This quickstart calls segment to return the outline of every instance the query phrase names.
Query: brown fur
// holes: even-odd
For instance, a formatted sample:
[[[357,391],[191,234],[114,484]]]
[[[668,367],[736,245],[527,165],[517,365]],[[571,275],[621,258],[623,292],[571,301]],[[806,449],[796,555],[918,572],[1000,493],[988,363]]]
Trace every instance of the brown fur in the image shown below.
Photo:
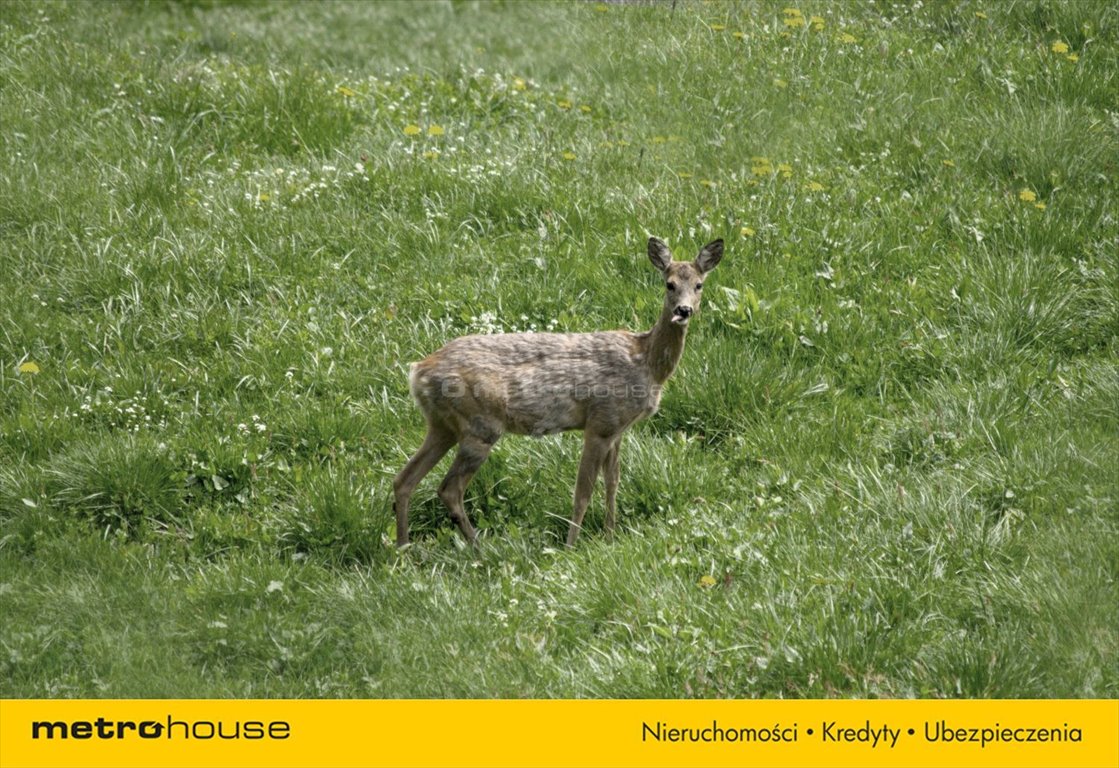
[[[408,504],[415,487],[453,445],[458,444],[458,452],[438,492],[467,541],[474,543],[476,535],[463,506],[465,488],[503,432],[536,436],[571,430],[584,430],[584,446],[575,492],[574,509],[566,544],[574,545],[599,472],[606,478],[606,530],[612,535],[619,470],[618,450],[622,434],[630,425],[658,410],[662,387],[682,357],[688,318],[699,306],[701,281],[723,256],[721,239],[704,246],[695,262],[673,262],[665,243],[651,237],[648,248],[650,260],[663,273],[668,288],[662,313],[652,330],[638,334],[627,331],[563,334],[526,333],[459,337],[411,367],[410,389],[427,420],[428,433],[422,446],[394,479],[398,545],[408,544]]]

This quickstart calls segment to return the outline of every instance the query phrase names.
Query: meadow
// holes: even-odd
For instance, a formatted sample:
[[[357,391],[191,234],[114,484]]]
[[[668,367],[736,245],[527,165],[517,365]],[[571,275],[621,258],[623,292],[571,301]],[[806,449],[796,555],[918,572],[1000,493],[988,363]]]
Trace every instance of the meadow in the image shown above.
[[[0,3],[0,695],[15,697],[1119,697],[1119,7],[1096,1],[516,3],[19,2]],[[504,438],[468,489],[467,508],[482,537],[477,552],[464,546],[437,497],[438,468],[412,498],[412,545],[393,546],[392,478],[423,438],[423,422],[407,391],[407,366],[462,333],[651,328],[664,290],[644,251],[654,234],[687,259],[716,236],[728,242],[658,412],[623,440],[618,534],[606,540],[600,484],[576,548],[563,548],[581,437]]]

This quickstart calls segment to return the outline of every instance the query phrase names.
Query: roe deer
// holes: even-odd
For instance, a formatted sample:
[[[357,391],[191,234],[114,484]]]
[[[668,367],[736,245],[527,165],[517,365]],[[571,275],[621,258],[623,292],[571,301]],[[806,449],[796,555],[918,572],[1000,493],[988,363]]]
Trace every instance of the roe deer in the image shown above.
[[[600,470],[605,476],[607,535],[612,535],[615,522],[615,498],[619,477],[619,443],[627,427],[657,411],[663,386],[681,358],[689,319],[699,306],[703,279],[723,258],[723,240],[715,240],[702,248],[693,262],[674,262],[666,244],[655,237],[648,240],[648,257],[666,280],[666,296],[660,316],[651,331],[639,334],[626,331],[583,333],[525,333],[465,336],[456,339],[411,367],[410,388],[428,424],[424,443],[393,480],[398,547],[408,543],[408,501],[419,482],[457,442],[458,451],[438,493],[467,542],[474,544],[477,535],[463,506],[465,488],[504,431],[536,436],[570,430],[584,430],[584,443],[574,495],[574,507],[566,544],[574,546]]]

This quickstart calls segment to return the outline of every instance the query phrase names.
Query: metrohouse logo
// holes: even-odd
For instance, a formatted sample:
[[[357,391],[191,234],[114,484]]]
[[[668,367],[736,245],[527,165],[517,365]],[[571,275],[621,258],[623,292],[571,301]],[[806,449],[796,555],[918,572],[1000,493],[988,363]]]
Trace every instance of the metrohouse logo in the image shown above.
[[[31,740],[119,740],[132,739],[155,740],[209,740],[213,739],[232,740],[284,740],[291,736],[291,725],[285,721],[240,720],[226,721],[193,720],[189,721],[176,720],[169,714],[165,719],[131,720],[119,720],[102,717],[92,720],[61,721],[39,720],[31,722]]]

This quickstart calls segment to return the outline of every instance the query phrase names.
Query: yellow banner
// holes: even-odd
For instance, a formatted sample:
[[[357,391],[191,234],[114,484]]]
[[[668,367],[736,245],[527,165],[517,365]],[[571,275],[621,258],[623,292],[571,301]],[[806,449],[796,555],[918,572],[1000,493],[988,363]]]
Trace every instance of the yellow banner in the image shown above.
[[[612,767],[643,766],[897,766],[1119,768],[1119,701],[1047,700],[932,701],[928,700],[692,701],[664,700],[577,701],[251,700],[0,700],[0,768],[11,768],[243,766],[279,768],[383,766],[429,768],[436,766]]]

